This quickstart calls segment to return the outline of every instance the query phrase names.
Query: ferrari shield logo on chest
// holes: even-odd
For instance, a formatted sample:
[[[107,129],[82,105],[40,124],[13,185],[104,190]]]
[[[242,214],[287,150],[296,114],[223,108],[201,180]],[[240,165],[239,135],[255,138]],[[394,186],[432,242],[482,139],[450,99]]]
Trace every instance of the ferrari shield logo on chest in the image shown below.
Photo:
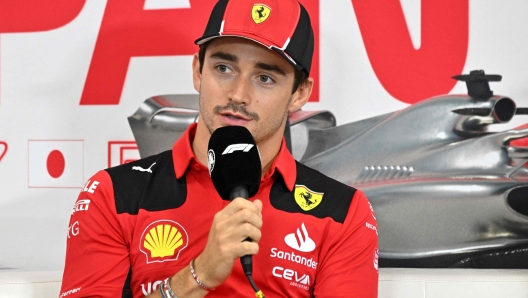
[[[294,196],[297,203],[304,211],[308,211],[313,209],[318,206],[321,202],[323,198],[324,193],[315,192],[303,185],[296,185],[295,187]]]
[[[251,15],[253,20],[256,24],[258,24],[262,23],[268,19],[271,13],[271,8],[263,4],[255,4],[252,9]]]

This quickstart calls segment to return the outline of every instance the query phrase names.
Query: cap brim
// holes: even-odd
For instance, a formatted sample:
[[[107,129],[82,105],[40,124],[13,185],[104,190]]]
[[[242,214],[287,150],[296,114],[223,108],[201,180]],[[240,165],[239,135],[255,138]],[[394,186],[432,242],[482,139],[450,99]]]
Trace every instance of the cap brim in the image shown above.
[[[201,45],[207,42],[216,38],[223,37],[238,37],[247,39],[257,43],[269,49],[274,51],[281,56],[292,65],[295,69],[300,70],[305,69],[291,57],[283,50],[270,41],[246,32],[243,34],[245,35],[233,33],[221,34],[223,35],[204,36],[196,40],[194,44]]]

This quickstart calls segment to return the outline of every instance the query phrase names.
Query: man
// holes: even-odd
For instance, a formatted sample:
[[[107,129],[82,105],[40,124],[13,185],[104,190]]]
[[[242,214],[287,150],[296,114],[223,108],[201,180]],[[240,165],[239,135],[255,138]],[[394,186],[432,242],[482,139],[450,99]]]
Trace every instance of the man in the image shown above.
[[[68,239],[66,261],[61,296],[82,297],[150,296],[155,297],[249,297],[254,294],[238,260],[243,255],[253,255],[253,280],[267,297],[377,297],[377,239],[375,218],[369,203],[362,193],[295,162],[282,139],[288,114],[298,110],[306,103],[312,91],[313,79],[308,78],[313,51],[313,35],[307,11],[295,0],[260,0],[256,2],[245,0],[220,0],[214,8],[203,37],[197,40],[201,51],[194,56],[192,67],[194,87],[200,94],[200,115],[197,124],[192,125],[174,145],[172,150],[131,163],[101,171],[90,179],[79,195],[70,223],[80,231]],[[262,177],[259,192],[249,200],[238,198],[230,202],[222,200],[213,187],[207,168],[207,149],[210,136],[217,128],[231,125],[244,126],[251,132],[258,146],[262,162]],[[249,237],[253,242],[242,241]]]

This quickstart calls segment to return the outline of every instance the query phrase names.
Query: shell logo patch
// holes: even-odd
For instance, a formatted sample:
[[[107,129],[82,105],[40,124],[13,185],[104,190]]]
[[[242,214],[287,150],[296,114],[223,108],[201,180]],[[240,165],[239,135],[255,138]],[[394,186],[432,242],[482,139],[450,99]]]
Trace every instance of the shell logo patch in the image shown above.
[[[173,221],[167,220],[160,220],[152,223],[145,229],[140,239],[139,248],[147,257],[147,263],[171,261],[177,260],[181,251],[188,246],[188,235],[184,228],[179,224]]]
[[[252,9],[251,16],[253,20],[256,24],[258,24],[262,23],[268,19],[271,13],[271,8],[263,4],[255,4]]]
[[[315,192],[303,185],[296,185],[294,192],[294,198],[297,203],[304,211],[308,211],[313,209],[318,206],[321,202],[323,198],[324,193]]]

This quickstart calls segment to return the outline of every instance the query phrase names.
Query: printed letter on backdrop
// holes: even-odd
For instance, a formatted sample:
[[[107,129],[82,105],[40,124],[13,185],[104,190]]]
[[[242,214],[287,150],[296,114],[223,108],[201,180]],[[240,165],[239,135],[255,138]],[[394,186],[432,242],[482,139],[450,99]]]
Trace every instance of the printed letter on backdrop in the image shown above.
[[[6,154],[8,149],[8,144],[6,142],[2,141],[0,141],[0,161],[2,161],[2,160]]]
[[[0,6],[0,33],[9,33],[32,32],[52,30],[67,24],[77,17],[85,3],[85,0],[16,0],[14,1],[1,1]]]
[[[105,11],[81,99],[80,105],[89,105],[119,104],[120,99],[129,63],[131,57],[150,56],[191,55],[195,53],[197,49],[193,42],[196,38],[202,34],[207,21],[208,13],[217,1],[213,0],[198,0],[190,1],[191,8],[144,10],[145,0],[113,0],[107,2]]]
[[[190,0],[190,8],[144,10],[145,0],[113,0],[108,1],[84,88],[80,103],[82,105],[114,105],[119,103],[129,63],[131,57],[153,56],[191,55],[197,51],[198,47],[194,45],[194,40],[202,35],[211,10],[217,0]],[[319,9],[318,0],[304,0],[306,9],[311,13],[316,39],[319,32]],[[318,81],[319,70],[318,66],[319,60],[318,55],[319,51],[317,46],[314,54],[316,58],[312,66],[312,76]],[[318,98],[318,82],[313,92]]]
[[[378,79],[387,92],[400,101],[412,104],[436,95],[449,93],[456,83],[451,77],[462,73],[467,54],[469,25],[468,16],[468,0],[433,0],[421,1],[421,45],[419,49],[414,49],[401,5],[399,0],[380,0],[376,1],[352,0],[353,5],[370,62]]]

